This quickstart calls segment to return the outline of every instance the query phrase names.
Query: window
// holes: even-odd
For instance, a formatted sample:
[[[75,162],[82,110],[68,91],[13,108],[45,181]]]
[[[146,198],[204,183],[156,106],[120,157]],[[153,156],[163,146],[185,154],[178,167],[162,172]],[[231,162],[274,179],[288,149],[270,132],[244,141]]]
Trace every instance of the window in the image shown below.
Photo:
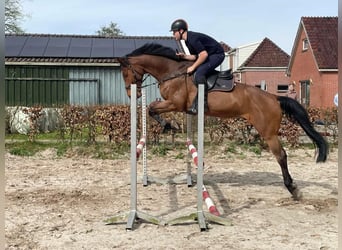
[[[277,86],[277,92],[280,93],[284,93],[288,91],[288,84],[281,84]]]
[[[262,90],[267,91],[267,85],[256,84],[255,87],[260,88]]]
[[[263,80],[259,83],[261,84],[255,84],[255,87],[260,88],[262,90],[267,91],[267,85],[265,81],[266,80]]]
[[[307,38],[306,38],[304,39],[303,40],[303,46],[302,50],[304,51],[308,50],[309,46],[309,43]]]
[[[310,80],[303,80],[301,81],[300,82],[300,88],[301,94],[300,99],[300,103],[306,108],[310,106]]]

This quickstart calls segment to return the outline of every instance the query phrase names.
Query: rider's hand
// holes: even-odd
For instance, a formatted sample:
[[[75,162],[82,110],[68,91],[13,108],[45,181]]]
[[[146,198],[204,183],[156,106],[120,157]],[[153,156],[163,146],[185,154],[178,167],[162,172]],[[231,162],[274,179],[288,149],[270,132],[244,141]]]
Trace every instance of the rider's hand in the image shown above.
[[[175,54],[180,58],[184,58],[185,56],[185,54],[180,52]]]
[[[187,69],[187,73],[190,75],[196,70],[191,66],[192,67],[188,67]]]

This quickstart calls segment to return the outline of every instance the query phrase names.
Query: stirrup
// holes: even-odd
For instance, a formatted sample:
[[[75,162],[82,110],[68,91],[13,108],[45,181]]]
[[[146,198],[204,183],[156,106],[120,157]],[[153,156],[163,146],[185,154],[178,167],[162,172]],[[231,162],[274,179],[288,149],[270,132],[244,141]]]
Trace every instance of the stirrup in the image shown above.
[[[192,115],[197,115],[198,111],[197,108],[193,107],[189,108],[191,109],[188,109],[186,113]]]
[[[198,111],[198,94],[197,94],[194,99],[191,106],[187,111],[187,113],[194,115],[197,115]]]
[[[187,110],[187,113],[193,115],[197,115],[198,111],[198,104],[197,102],[194,106],[194,104],[190,107],[191,108]],[[204,113],[208,111],[209,110],[208,108],[208,104],[206,103],[204,103]]]

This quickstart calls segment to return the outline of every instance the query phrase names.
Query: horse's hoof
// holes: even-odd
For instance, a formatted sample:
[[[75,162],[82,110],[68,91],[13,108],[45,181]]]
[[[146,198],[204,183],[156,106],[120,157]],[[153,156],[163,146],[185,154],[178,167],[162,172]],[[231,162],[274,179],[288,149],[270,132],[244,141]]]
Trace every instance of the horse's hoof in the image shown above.
[[[180,130],[180,126],[175,122],[171,121],[172,122],[166,122],[164,126],[163,127],[162,134],[163,132],[163,134],[168,132],[172,130],[173,131],[178,131]]]
[[[166,123],[163,127],[162,133],[164,133],[162,134],[166,133],[172,129],[171,124],[170,123]]]
[[[186,113],[190,115],[197,115],[197,110],[190,109],[192,110],[187,110]]]
[[[171,128],[171,130],[176,131],[180,131],[181,129],[180,125],[174,120],[171,120],[170,124]]]
[[[292,193],[292,198],[297,201],[301,200],[303,197],[302,192],[297,188],[295,188]]]

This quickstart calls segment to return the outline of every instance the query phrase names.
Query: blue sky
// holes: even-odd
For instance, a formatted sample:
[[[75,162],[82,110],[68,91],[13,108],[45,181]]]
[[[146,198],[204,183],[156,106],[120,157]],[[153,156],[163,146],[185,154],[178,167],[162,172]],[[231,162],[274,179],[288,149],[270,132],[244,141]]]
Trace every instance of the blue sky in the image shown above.
[[[237,1],[225,0],[208,1],[196,0],[187,1],[181,0],[166,1],[156,0],[95,0],[60,0],[56,1],[38,0],[22,0],[23,13],[29,16],[21,24],[22,28],[28,33],[69,34],[93,35],[102,26],[107,25],[111,22],[117,23],[120,29],[128,36],[171,36],[169,31],[172,21],[178,18],[183,18],[188,21],[190,30],[201,32],[213,36],[217,41],[222,41],[232,47],[236,47],[263,40],[266,36],[286,52],[290,54],[299,24],[301,16],[338,16],[338,0],[241,0]]]

